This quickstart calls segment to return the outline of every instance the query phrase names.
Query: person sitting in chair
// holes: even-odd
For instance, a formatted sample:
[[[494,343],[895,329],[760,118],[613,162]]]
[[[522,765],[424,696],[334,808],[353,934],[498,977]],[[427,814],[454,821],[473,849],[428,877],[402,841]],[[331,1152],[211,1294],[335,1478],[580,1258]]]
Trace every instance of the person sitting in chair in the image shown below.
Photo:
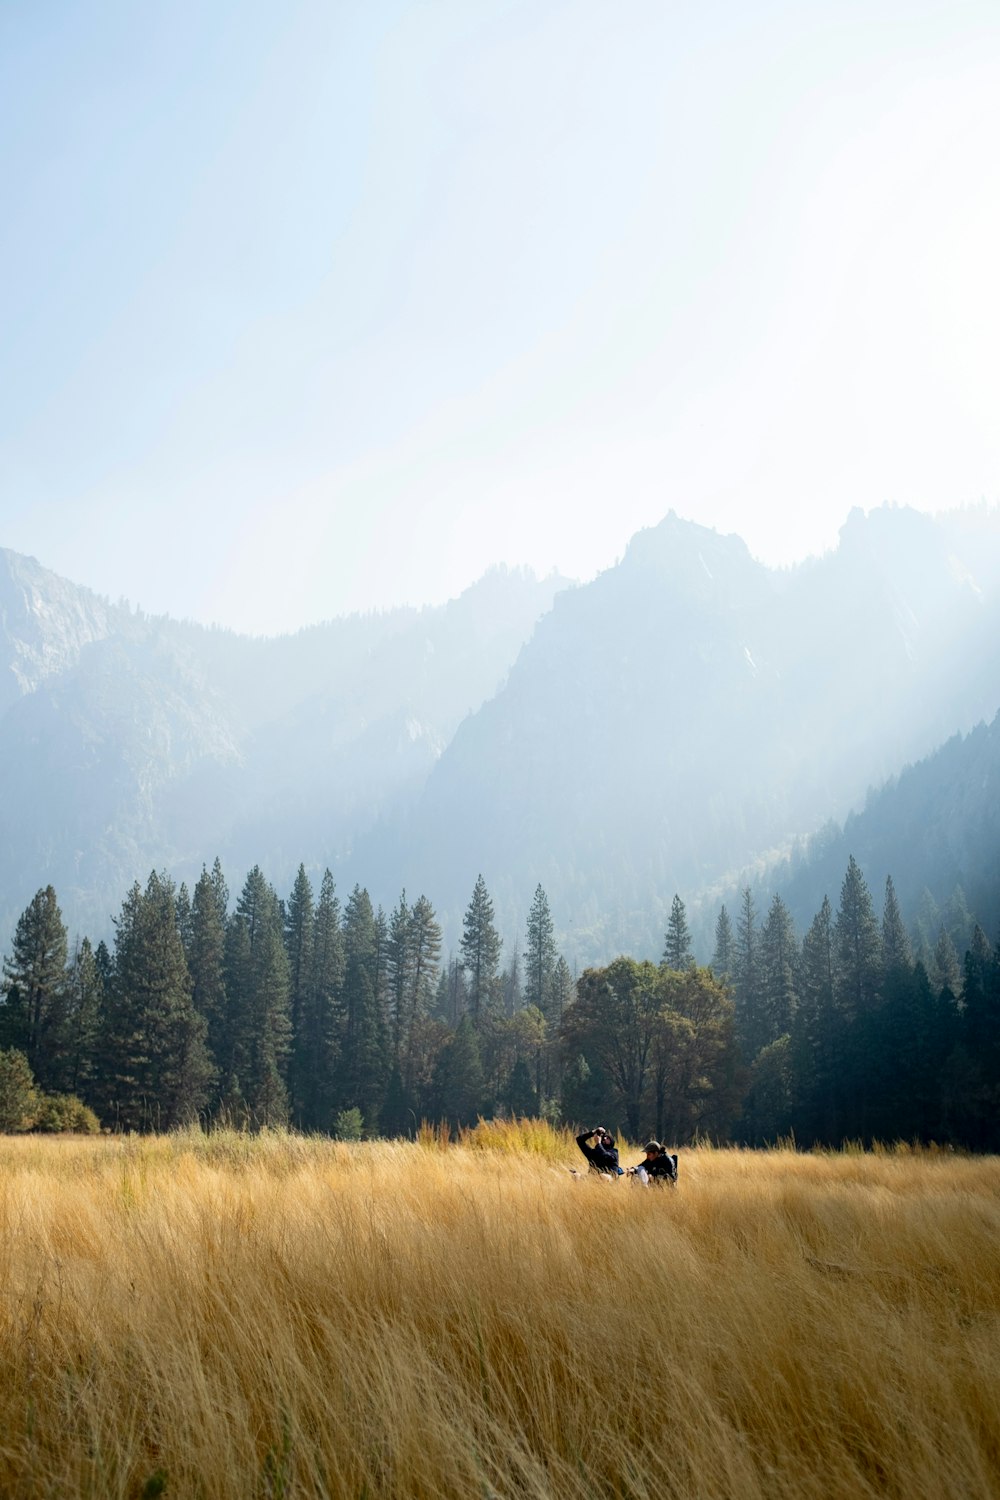
[[[675,1185],[677,1178],[677,1156],[670,1154],[657,1140],[649,1140],[644,1147],[645,1157],[637,1166],[628,1169],[629,1175],[644,1185],[654,1183]]]
[[[619,1164],[619,1154],[611,1135],[604,1127],[596,1127],[589,1132],[582,1133],[576,1137],[577,1144],[590,1164],[590,1169],[610,1177],[623,1176],[623,1170]]]

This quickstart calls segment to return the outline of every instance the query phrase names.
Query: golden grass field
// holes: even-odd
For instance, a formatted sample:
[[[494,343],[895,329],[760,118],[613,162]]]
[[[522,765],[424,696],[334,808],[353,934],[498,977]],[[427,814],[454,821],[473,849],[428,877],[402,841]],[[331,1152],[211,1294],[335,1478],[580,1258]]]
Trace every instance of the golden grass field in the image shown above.
[[[483,1128],[447,1150],[428,1132],[422,1143],[339,1144],[290,1136],[186,1135],[156,1138],[0,1139],[0,1496],[21,1497],[368,1497],[698,1497],[739,1500],[988,1497],[1000,1495],[1000,1159],[909,1152],[811,1154],[686,1150],[677,1191],[572,1179],[565,1167],[582,1163],[570,1135],[528,1126]]]

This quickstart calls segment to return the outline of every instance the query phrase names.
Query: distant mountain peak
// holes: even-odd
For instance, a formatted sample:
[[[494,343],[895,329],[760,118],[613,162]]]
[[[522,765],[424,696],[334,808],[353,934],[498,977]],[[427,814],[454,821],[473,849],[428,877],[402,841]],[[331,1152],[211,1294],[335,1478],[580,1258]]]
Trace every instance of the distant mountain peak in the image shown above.
[[[36,559],[7,549],[0,549],[0,714],[20,696],[34,691],[44,679],[75,664],[85,646],[106,637],[111,629],[116,610],[88,589],[78,587],[43,567]]]

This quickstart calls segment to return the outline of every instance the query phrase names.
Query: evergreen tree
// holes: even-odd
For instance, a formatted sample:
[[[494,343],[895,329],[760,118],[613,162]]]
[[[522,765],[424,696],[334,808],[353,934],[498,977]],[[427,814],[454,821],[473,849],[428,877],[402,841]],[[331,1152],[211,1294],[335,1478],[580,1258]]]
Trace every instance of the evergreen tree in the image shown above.
[[[497,972],[502,944],[494,923],[494,908],[481,873],[477,879],[472,898],[463,918],[463,934],[460,944],[463,966],[467,976],[467,997],[468,1009],[474,1025],[478,1025],[485,1010],[495,999],[497,987]]]
[[[916,926],[915,958],[919,959],[927,968],[932,964],[934,943],[941,924],[941,915],[938,905],[929,889],[925,886],[922,891],[918,903]]]
[[[527,919],[523,998],[525,1006],[534,1006],[546,1017],[550,1017],[552,1006],[552,980],[556,957],[553,923],[547,898],[540,883],[536,888]]]
[[[789,1132],[792,1110],[792,1046],[790,1034],[784,1033],[761,1049],[750,1068],[740,1125],[740,1138],[748,1144],[756,1146],[772,1145]]]
[[[944,907],[942,915],[942,924],[948,934],[957,953],[963,953],[970,947],[975,922],[969,910],[965,893],[961,884],[956,884]]]
[[[690,933],[686,917],[686,909],[679,895],[675,893],[673,900],[665,938],[665,944],[662,962],[666,967],[677,972],[692,966],[694,961],[691,949]]]
[[[783,1036],[790,1033],[797,1000],[796,994],[799,953],[790,913],[779,895],[775,895],[762,931],[760,941],[761,990],[764,1045],[769,1046]]]
[[[0,1133],[5,1134],[19,1133],[30,1129],[34,1121],[39,1101],[35,1088],[35,1082],[26,1057],[22,1051],[13,1048],[5,1049],[0,1048]]]
[[[433,1010],[435,1017],[444,1023],[452,1030],[456,1028],[461,1016],[471,1010],[470,1006],[463,962],[453,956],[439,975]]]
[[[229,894],[218,857],[210,874],[204,866],[193,892],[186,950],[187,962],[192,984],[192,999],[195,1009],[206,1020],[208,1049],[218,1075],[227,1062],[228,1006],[225,981],[226,939]]]
[[[561,1035],[562,1021],[567,1009],[574,1002],[575,988],[571,972],[564,956],[560,954],[557,958],[553,971],[551,985],[550,1014],[545,1048],[536,1081],[539,1108],[553,1106],[561,1094],[563,1054]]]
[[[841,890],[841,899],[834,927],[835,981],[838,1005],[849,1021],[871,1011],[877,1001],[881,969],[881,940],[869,889],[856,860],[852,854]]]
[[[523,1006],[523,997],[520,954],[518,945],[516,940],[509,961],[501,973],[501,986],[503,997],[504,1014],[511,1019]]]
[[[954,997],[960,992],[962,970],[954,944],[948,931],[942,926],[935,946],[931,976],[935,991],[939,993],[946,988]]]
[[[289,1066],[289,1099],[292,1118],[301,1129],[305,1124],[306,1095],[309,1091],[307,1079],[312,1067],[311,1038],[306,1037],[305,1018],[309,1009],[314,975],[313,947],[315,914],[313,892],[304,866],[301,862],[284,912],[284,941],[288,964],[289,1006],[292,1039]]]
[[[177,921],[176,894],[171,879],[152,871],[144,892],[136,882],[124,902],[116,924],[112,994],[105,1014],[109,1028],[102,1051],[111,1064],[110,1076],[104,1078],[105,1112],[119,1129],[166,1130],[195,1119],[208,1101],[213,1069],[207,1050],[205,1022],[193,1008],[191,983]]]
[[[454,1127],[474,1125],[482,1107],[483,1080],[477,1035],[469,1015],[462,1017],[451,1039],[444,1047],[439,1055],[435,1072],[434,1087],[437,1118],[448,1122]]]
[[[933,990],[922,963],[914,967],[896,965],[885,974],[880,1009],[862,1022],[867,1064],[864,1075],[864,1135],[867,1140],[941,1140],[948,1132],[945,1096],[946,1065],[958,1041],[958,1012],[952,992]]]
[[[538,1093],[533,1085],[530,1069],[526,1059],[518,1057],[511,1072],[503,1094],[503,1103],[509,1115],[515,1118],[535,1116],[538,1112],[539,1104]]]
[[[225,1101],[229,1109],[246,1113],[251,1123],[258,1127],[284,1125],[288,1118],[287,1068],[292,1036],[289,999],[289,968],[284,943],[284,923],[281,903],[258,866],[254,866],[248,875],[227,930],[226,987],[229,1009]]]
[[[67,963],[68,951],[67,934],[52,885],[38,891],[19,919],[14,936],[11,956],[3,965],[6,994],[0,1010],[0,1045],[23,1051],[38,1087],[45,1092],[62,1090],[66,1081]]]
[[[192,901],[185,882],[181,882],[177,890],[175,900],[177,925],[186,957],[190,948],[192,936]]]
[[[715,947],[711,963],[712,972],[721,983],[728,983],[732,976],[735,964],[735,944],[731,921],[726,906],[722,905],[717,920],[715,932]]]
[[[405,1088],[399,1064],[394,1063],[390,1072],[380,1115],[380,1135],[389,1139],[414,1136],[416,1121],[415,1097]]]
[[[573,1002],[575,988],[569,966],[564,956],[560,954],[557,958],[553,973],[552,988],[553,1003],[552,1008],[552,1020],[554,1025],[559,1026],[566,1008]]]
[[[403,1049],[403,1037],[407,1019],[408,999],[411,987],[413,964],[411,950],[412,927],[411,916],[404,888],[398,903],[389,920],[386,959],[388,1010],[394,1062],[398,1067]]]
[[[342,1107],[362,1109],[367,1122],[378,1120],[387,1079],[385,1022],[380,1010],[380,945],[383,958],[386,936],[381,936],[368,892],[356,885],[345,907],[343,926],[346,964],[344,986],[344,1028],[340,1073]]]
[[[301,1042],[299,1082],[303,1128],[330,1131],[338,1095],[337,1077],[344,1022],[343,991],[346,964],[340,906],[331,872],[325,869],[314,916],[312,948],[312,973],[300,1026]]]
[[[979,941],[974,931],[972,946],[965,958],[960,1035],[965,1063],[960,1112],[963,1139],[975,1149],[994,1152],[1000,1150],[1000,946],[992,954],[980,930]]]
[[[841,1063],[846,1038],[843,1020],[836,1008],[833,912],[827,896],[813,921],[802,945],[797,1008],[793,1023],[792,1062],[793,1124],[797,1137],[804,1144],[835,1144],[842,1138],[843,1114],[843,1085]]]
[[[433,907],[426,896],[420,895],[409,916],[409,949],[411,960],[404,1035],[404,1080],[408,1091],[413,1089],[417,1065],[417,1037],[418,1023],[430,1014],[437,986],[442,938],[441,928],[436,919]]]
[[[742,892],[732,977],[734,991],[737,1040],[745,1060],[750,1062],[767,1040],[767,1030],[763,1001],[761,963],[755,909],[751,890],[748,885]]]
[[[884,902],[881,935],[883,969],[887,973],[898,967],[909,967],[912,961],[909,941],[898,903],[891,875],[887,877]]]
[[[88,1103],[97,1062],[99,1033],[104,999],[104,986],[97,960],[89,940],[85,937],[76,947],[68,974],[67,995],[66,1056],[65,1089]]]

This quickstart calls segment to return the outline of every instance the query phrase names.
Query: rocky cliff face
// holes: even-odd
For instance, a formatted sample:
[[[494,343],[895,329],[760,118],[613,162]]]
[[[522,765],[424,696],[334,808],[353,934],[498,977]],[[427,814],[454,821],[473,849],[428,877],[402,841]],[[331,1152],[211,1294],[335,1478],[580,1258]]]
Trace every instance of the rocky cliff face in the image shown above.
[[[84,646],[107,637],[114,629],[123,614],[89,591],[76,586],[41,567],[34,559],[0,548],[0,715],[21,696],[35,691],[44,680],[74,667]]]

